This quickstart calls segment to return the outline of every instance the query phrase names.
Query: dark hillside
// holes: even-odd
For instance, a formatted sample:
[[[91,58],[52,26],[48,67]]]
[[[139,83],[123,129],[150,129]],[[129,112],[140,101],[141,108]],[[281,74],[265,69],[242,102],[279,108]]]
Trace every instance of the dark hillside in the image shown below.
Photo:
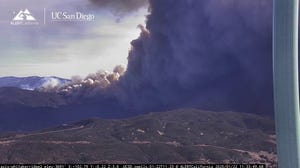
[[[267,163],[274,166],[276,162],[276,147],[274,127],[274,122],[270,119],[263,118],[257,115],[229,112],[211,112],[192,109],[181,109],[179,110],[149,114],[127,119],[117,120],[90,119],[68,125],[62,125],[54,128],[28,134],[13,134],[0,137],[0,162],[3,163],[176,163],[222,163],[226,162],[249,163]]]

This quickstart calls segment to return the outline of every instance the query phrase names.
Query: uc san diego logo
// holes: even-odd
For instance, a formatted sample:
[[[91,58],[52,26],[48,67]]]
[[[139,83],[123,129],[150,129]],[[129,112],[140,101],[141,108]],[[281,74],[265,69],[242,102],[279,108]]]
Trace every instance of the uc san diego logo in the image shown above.
[[[10,23],[12,25],[38,25],[39,23],[28,9],[24,9],[26,10],[20,10],[18,13],[14,12],[14,14],[16,14]]]

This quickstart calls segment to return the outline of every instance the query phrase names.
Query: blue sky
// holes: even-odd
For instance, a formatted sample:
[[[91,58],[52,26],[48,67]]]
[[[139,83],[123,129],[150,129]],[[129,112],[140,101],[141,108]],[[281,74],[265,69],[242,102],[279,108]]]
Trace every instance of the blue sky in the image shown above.
[[[31,76],[35,75],[42,76],[56,76],[68,78],[74,75],[79,75],[84,76],[99,70],[107,70],[111,71],[116,65],[122,65],[126,66],[127,62],[128,51],[130,48],[130,41],[138,37],[140,30],[136,27],[139,24],[145,25],[145,16],[148,13],[147,6],[143,4],[132,9],[127,9],[127,7],[120,3],[112,4],[107,3],[106,0],[93,1],[83,0],[53,0],[49,1],[43,0],[26,0],[22,1],[14,0],[0,0],[0,76]],[[54,22],[50,20],[51,11],[66,11],[70,13],[80,12],[95,15],[95,21],[89,22]],[[40,24],[38,25],[27,26],[23,25],[17,26],[9,24],[17,12],[27,8]],[[44,7],[46,10],[46,24],[43,24],[44,16]]]

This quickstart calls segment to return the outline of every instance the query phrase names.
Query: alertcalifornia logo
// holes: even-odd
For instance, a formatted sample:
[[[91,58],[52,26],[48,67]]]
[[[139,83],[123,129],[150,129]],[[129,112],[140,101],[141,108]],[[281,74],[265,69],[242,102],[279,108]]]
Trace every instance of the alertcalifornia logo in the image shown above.
[[[38,25],[39,23],[28,9],[24,9],[26,10],[20,10],[18,13],[14,12],[15,16],[14,17],[10,23],[12,25]]]

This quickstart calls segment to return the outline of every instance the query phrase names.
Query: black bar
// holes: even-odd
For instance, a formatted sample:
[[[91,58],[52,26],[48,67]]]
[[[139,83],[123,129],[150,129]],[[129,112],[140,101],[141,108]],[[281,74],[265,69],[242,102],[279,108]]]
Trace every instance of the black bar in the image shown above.
[[[266,168],[266,164],[0,164],[0,168]]]

